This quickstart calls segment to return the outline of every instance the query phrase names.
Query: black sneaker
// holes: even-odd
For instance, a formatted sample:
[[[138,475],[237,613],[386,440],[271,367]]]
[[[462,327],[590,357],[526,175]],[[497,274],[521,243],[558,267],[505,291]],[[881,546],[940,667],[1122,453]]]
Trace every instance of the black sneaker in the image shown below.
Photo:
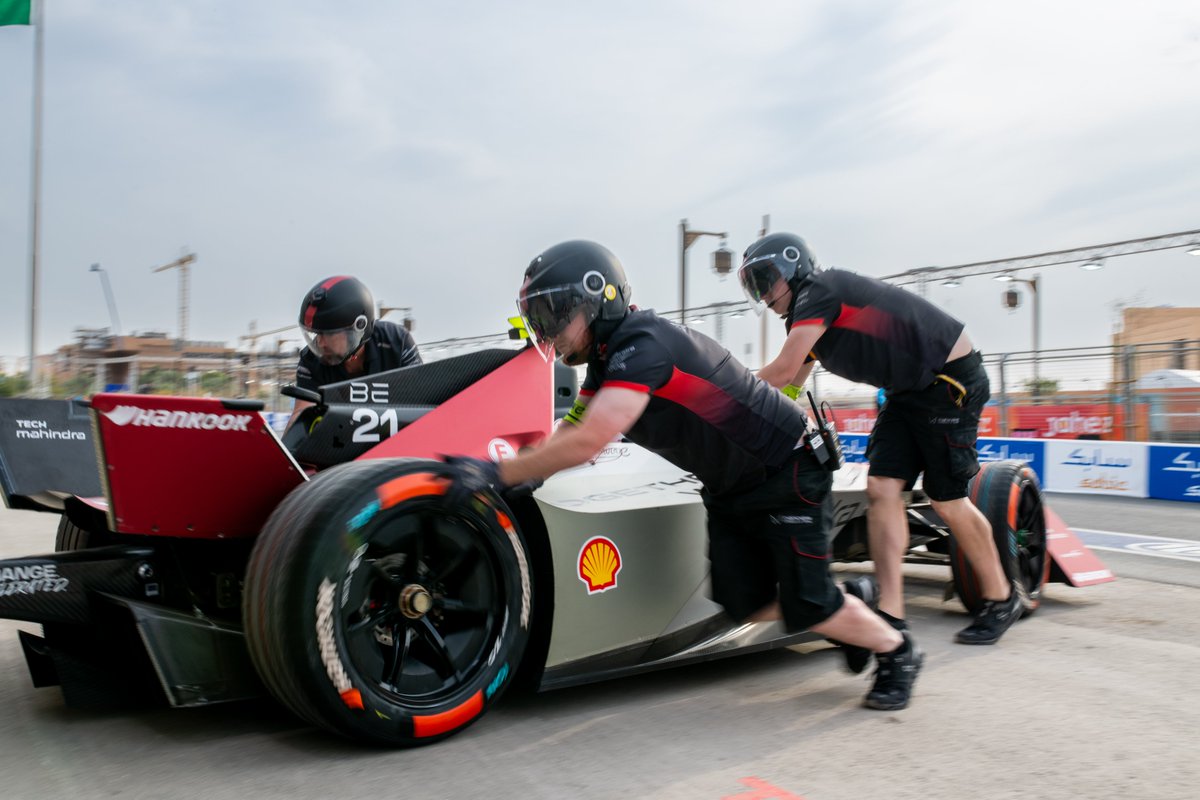
[[[879,598],[879,587],[873,576],[865,575],[844,582],[843,586],[846,593],[854,596],[861,600],[872,610],[877,610]],[[840,642],[836,640],[829,639],[842,648],[848,670],[854,674],[861,674],[869,662],[872,654],[869,649]]]
[[[1011,588],[1010,598],[1005,601],[985,600],[981,608],[976,612],[974,621],[967,627],[957,633],[956,639],[959,643],[981,645],[995,644],[1003,634],[1023,614],[1023,606],[1019,586],[1014,582]]]
[[[868,708],[879,710],[899,710],[907,707],[915,681],[923,662],[924,654],[917,646],[909,633],[903,631],[904,643],[893,652],[875,655],[877,665],[873,687],[864,699],[863,705]]]

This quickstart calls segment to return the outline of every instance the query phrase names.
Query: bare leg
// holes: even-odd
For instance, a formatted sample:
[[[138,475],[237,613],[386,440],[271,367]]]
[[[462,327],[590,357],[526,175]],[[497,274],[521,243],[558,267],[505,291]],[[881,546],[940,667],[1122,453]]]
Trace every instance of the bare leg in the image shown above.
[[[877,653],[891,653],[903,643],[902,635],[886,623],[857,597],[845,594],[845,601],[842,607],[828,619],[809,628],[814,632],[839,641],[865,648]],[[779,601],[773,601],[747,618],[747,622],[775,621],[782,618]]]
[[[867,494],[869,505],[867,514],[870,555],[874,562],[876,578],[880,587],[879,609],[898,619],[903,619],[905,615],[902,566],[904,555],[908,547],[909,535],[906,513],[902,493],[905,481],[895,478],[868,476]]]
[[[985,599],[1003,601],[1010,597],[1011,585],[1002,568],[992,534],[991,527],[980,510],[965,497],[949,501],[930,501],[934,510],[950,528],[952,534],[970,563],[980,583],[982,594]]]
[[[838,611],[822,623],[812,626],[811,630],[824,636],[849,644],[865,648],[877,653],[890,653],[904,644],[902,635],[885,622],[857,597],[846,595],[844,604]]]

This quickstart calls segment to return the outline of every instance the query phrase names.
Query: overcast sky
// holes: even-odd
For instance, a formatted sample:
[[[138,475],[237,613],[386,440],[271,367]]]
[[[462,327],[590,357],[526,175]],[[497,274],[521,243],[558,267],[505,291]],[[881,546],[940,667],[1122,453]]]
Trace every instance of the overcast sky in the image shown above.
[[[740,254],[769,213],[771,228],[803,234],[823,263],[876,276],[1200,228],[1200,5],[1196,2],[847,2],[457,2],[269,0],[47,0],[39,351],[69,342],[73,328],[110,324],[94,262],[109,273],[123,329],[178,331],[177,274],[150,270],[193,251],[190,338],[236,342],[254,319],[261,330],[294,323],[303,291],[328,274],[355,273],[388,305],[414,307],[418,341],[502,331],[524,268],[540,250],[570,237],[599,240],[623,259],[640,306],[678,308],[678,224],[730,232],[729,246]],[[1113,259],[1103,272],[1043,268],[1043,349],[1106,344],[1113,328],[1113,302],[1200,307],[1200,259],[1178,251]],[[0,348],[9,369],[27,352],[32,29],[0,27],[0,254],[6,294]],[[999,284],[979,277],[956,289],[933,287],[930,297],[966,322],[978,344],[990,352],[1031,348],[1030,308],[1002,309]],[[702,239],[689,252],[689,305],[741,298],[736,281],[714,278],[707,260],[718,239]],[[726,327],[726,345],[757,367],[757,328],[747,319]]]

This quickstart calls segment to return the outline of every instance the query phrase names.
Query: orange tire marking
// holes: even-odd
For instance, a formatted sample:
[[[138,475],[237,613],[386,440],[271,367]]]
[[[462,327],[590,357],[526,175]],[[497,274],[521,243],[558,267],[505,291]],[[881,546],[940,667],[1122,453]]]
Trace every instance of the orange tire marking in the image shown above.
[[[429,737],[445,733],[459,727],[480,714],[483,709],[483,691],[478,691],[468,700],[456,708],[435,715],[423,716],[413,716],[414,735],[418,737]]]
[[[390,508],[404,501],[415,497],[433,495],[445,495],[448,483],[446,479],[437,478],[431,473],[416,473],[393,479],[376,488],[376,492],[383,509]]]

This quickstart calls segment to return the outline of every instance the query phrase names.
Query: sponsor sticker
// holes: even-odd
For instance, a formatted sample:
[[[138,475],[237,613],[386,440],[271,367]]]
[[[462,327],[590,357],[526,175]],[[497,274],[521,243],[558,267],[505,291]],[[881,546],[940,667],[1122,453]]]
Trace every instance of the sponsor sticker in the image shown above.
[[[161,409],[145,409],[134,406],[120,405],[109,411],[101,413],[114,424],[120,426],[148,427],[205,430],[238,431],[247,432],[249,423],[254,419],[254,415],[228,413],[220,414]]]
[[[618,574],[623,566],[620,552],[615,543],[605,537],[593,537],[582,546],[578,559],[578,576],[587,588],[588,595],[600,593],[616,588],[618,584]]]
[[[502,438],[493,438],[488,443],[487,448],[488,456],[492,461],[497,462],[502,460],[511,459],[516,457],[516,451],[512,444]]]
[[[69,580],[58,575],[57,565],[53,563],[44,563],[0,568],[0,596],[25,595],[38,593],[65,592],[69,585]]]

